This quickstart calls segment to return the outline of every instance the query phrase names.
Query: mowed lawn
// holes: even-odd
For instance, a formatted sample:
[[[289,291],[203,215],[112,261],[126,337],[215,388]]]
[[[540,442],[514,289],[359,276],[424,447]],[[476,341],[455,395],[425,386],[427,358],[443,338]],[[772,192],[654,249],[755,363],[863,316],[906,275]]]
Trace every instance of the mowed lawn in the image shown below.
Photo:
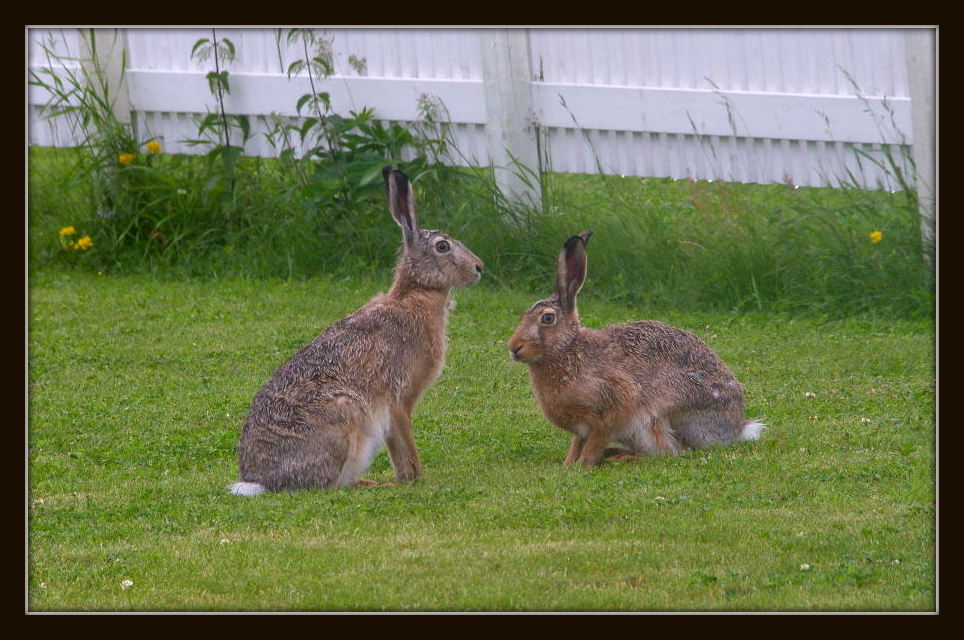
[[[935,343],[933,323],[892,320],[833,321],[778,315],[682,314],[619,306],[593,298],[591,280],[579,305],[586,327],[653,317],[693,331],[717,350],[745,386],[748,416],[761,418],[770,426],[760,441],[586,469],[561,467],[569,438],[545,420],[531,393],[525,367],[508,360],[505,344],[523,310],[550,291],[460,290],[450,322],[447,367],[414,413],[416,439],[424,461],[424,478],[415,485],[267,495],[251,499],[228,495],[224,487],[238,478],[234,446],[251,399],[277,366],[319,332],[389,285],[384,280],[161,281],[144,278],[41,272],[31,277],[29,308],[29,513],[28,610],[50,610],[621,610],[935,610]],[[392,479],[385,452],[376,457],[368,477]]]

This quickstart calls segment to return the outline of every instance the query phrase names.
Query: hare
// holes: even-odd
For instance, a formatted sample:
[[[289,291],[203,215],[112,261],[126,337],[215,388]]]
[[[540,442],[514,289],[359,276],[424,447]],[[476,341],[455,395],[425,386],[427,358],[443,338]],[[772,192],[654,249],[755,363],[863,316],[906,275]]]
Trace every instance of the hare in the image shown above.
[[[452,288],[472,286],[482,278],[483,262],[461,242],[441,231],[420,229],[412,189],[405,174],[389,166],[382,169],[391,214],[402,230],[403,244],[389,292],[378,295],[352,314],[332,325],[282,365],[255,396],[237,445],[241,481],[227,488],[236,495],[255,495],[268,491],[320,489],[375,483],[358,477],[366,471],[375,453],[386,443],[397,482],[414,481],[421,475],[421,460],[413,437],[411,416],[414,406],[442,371],[446,347],[446,333]]]
[[[587,230],[566,240],[558,259],[554,296],[538,301],[522,314],[519,325],[507,344],[513,359],[527,364],[534,393],[547,419],[573,436],[564,464],[596,465],[605,458],[635,458],[639,454],[675,454],[687,449],[758,438],[764,425],[758,421],[744,418],[743,388],[711,348],[692,333],[655,321],[641,321],[611,326],[601,330],[582,328],[575,301],[587,274],[586,245],[593,231]],[[612,441],[623,447],[606,448]]]

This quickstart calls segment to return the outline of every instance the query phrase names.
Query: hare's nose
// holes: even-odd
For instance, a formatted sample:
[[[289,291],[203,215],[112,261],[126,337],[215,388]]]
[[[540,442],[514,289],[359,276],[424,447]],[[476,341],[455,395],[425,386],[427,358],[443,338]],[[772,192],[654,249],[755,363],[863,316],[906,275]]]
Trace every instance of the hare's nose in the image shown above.
[[[475,264],[475,269],[477,273],[481,274],[483,270],[483,264],[480,262]]]

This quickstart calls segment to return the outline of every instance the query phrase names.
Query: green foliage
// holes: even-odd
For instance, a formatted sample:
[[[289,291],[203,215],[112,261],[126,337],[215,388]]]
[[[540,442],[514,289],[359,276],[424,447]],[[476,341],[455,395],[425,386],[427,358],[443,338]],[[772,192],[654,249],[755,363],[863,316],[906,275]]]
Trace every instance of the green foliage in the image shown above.
[[[503,201],[487,171],[434,167],[414,182],[422,220],[463,240],[486,261],[486,285],[520,286],[538,295],[550,292],[556,257],[564,238],[584,228],[594,228],[586,293],[615,302],[659,308],[715,309],[732,311],[769,310],[833,317],[860,314],[934,317],[934,275],[924,259],[914,194],[844,189],[822,189],[557,174],[545,175],[544,210],[525,209]],[[31,149],[31,265],[62,260],[55,231],[63,226],[88,224],[98,245],[86,261],[88,268],[204,276],[305,277],[322,273],[385,273],[393,265],[398,245],[397,230],[386,212],[375,161],[350,165],[345,174],[365,188],[356,192],[353,208],[339,215],[323,200],[337,191],[337,176],[320,167],[299,181],[290,155],[274,160],[239,158],[237,188],[230,196],[210,159],[163,154],[134,169],[153,205],[127,221],[141,220],[136,243],[103,250],[99,218],[88,213],[83,176],[70,166],[74,151]],[[881,230],[882,240],[875,244],[869,234]]]
[[[170,195],[176,190],[170,177],[159,164],[160,142],[152,136],[138,140],[130,123],[121,120],[115,112],[110,81],[98,58],[97,50],[106,44],[98,42],[94,29],[81,32],[87,57],[66,57],[56,53],[53,42],[41,43],[48,65],[30,72],[30,84],[47,90],[51,98],[42,110],[46,117],[64,116],[79,144],[78,149],[59,152],[51,165],[31,165],[30,188],[31,198],[38,198],[41,206],[32,209],[60,214],[72,204],[81,213],[60,227],[84,225],[94,238],[92,248],[84,253],[84,265],[101,269],[133,251],[143,257],[179,241],[165,233],[167,223],[179,214]],[[70,251],[40,251],[54,260],[75,260]],[[43,229],[44,238],[49,238],[51,229]],[[121,77],[127,67],[122,65]],[[117,46],[116,41],[105,46]]]
[[[858,162],[875,162],[895,178],[896,192],[859,189],[854,175],[842,176],[836,189],[694,181],[537,173],[516,164],[518,176],[543,190],[541,208],[506,201],[487,169],[452,167],[464,162],[448,128],[444,104],[429,95],[419,97],[417,123],[385,125],[370,108],[336,114],[324,85],[334,68],[331,40],[313,29],[278,30],[279,66],[291,76],[308,77],[310,89],[293,106],[301,117],[265,116],[259,121],[277,159],[243,157],[243,144],[255,135],[248,117],[224,112],[223,94],[230,89],[228,65],[237,54],[234,44],[216,34],[196,42],[192,54],[199,63],[214,64],[211,89],[218,106],[199,120],[196,144],[208,146],[203,158],[148,152],[114,117],[100,77],[40,70],[32,81],[45,84],[57,98],[49,113],[73,113],[88,134],[79,150],[30,150],[31,264],[72,263],[90,270],[201,276],[306,277],[321,273],[384,273],[394,262],[399,237],[386,212],[380,177],[383,164],[398,165],[413,179],[423,222],[458,236],[487,262],[487,282],[547,293],[559,248],[566,237],[585,228],[594,228],[587,293],[616,302],[656,307],[736,311],[773,310],[832,317],[860,314],[934,317],[934,247],[922,245],[916,195],[906,180],[914,166],[885,147],[883,158],[859,155]],[[85,228],[95,246],[83,252],[61,250],[56,230],[72,225]],[[299,57],[285,61],[282,42]],[[130,164],[120,164],[121,153],[130,155]]]
[[[506,285],[523,287],[539,295],[551,292],[555,263],[563,239],[587,227],[596,231],[589,247],[589,272],[585,291],[612,301],[661,309],[669,308],[782,311],[836,317],[855,314],[897,314],[904,317],[933,317],[934,275],[924,258],[915,194],[911,191],[886,192],[844,188],[795,188],[785,185],[753,185],[702,181],[545,174],[542,210],[501,203],[487,174],[462,171],[431,194],[420,190],[425,218],[438,228],[451,229],[487,262],[487,277]],[[875,244],[870,234],[881,230],[883,239]]]
[[[203,158],[162,154],[159,140],[149,137],[151,152],[143,152],[144,143],[135,142],[131,125],[119,123],[111,107],[108,84],[95,58],[79,70],[61,69],[51,46],[46,46],[49,64],[32,75],[31,82],[48,89],[53,97],[46,111],[49,116],[73,115],[85,150],[47,152],[31,150],[31,181],[32,225],[39,235],[32,244],[32,257],[57,262],[78,261],[79,254],[52,251],[56,231],[46,225],[69,219],[58,227],[83,224],[92,229],[94,250],[83,252],[83,265],[99,270],[128,270],[171,271],[195,275],[219,274],[223,265],[233,270],[302,276],[328,264],[344,263],[342,251],[323,250],[326,239],[362,227],[368,230],[381,206],[381,167],[394,163],[416,180],[430,181],[437,178],[439,155],[447,147],[446,139],[425,140],[424,134],[446,134],[433,118],[431,99],[423,99],[424,120],[409,128],[377,122],[370,108],[342,115],[332,111],[328,93],[317,90],[315,84],[333,73],[331,41],[311,29],[288,29],[287,41],[301,45],[305,58],[289,66],[290,73],[308,73],[312,91],[299,99],[296,108],[307,116],[295,125],[277,116],[265,119],[267,140],[280,152],[277,162],[243,157],[244,146],[254,135],[249,117],[226,112],[224,97],[231,89],[228,66],[238,56],[234,43],[211,29],[211,37],[197,40],[190,54],[198,64],[214,66],[206,76],[216,104],[210,112],[197,119],[197,136],[184,142],[208,149]],[[63,186],[70,185],[70,207],[64,208]],[[368,207],[373,214],[359,221],[358,217]],[[311,239],[299,246],[294,237]],[[407,160],[402,156],[408,148],[414,151]],[[356,263],[367,256],[353,256]]]
[[[303,117],[300,122],[290,122],[276,115],[262,118],[267,130],[266,136],[285,168],[291,171],[297,182],[292,186],[307,207],[324,212],[327,218],[323,226],[331,231],[340,219],[350,216],[372,199],[381,197],[380,180],[382,167],[390,163],[403,170],[414,180],[434,176],[433,166],[439,162],[439,152],[447,146],[447,131],[434,126],[432,102],[420,102],[421,120],[411,128],[396,124],[387,127],[376,119],[373,109],[350,110],[347,115],[334,113],[329,93],[318,89],[318,84],[335,73],[331,39],[312,29],[289,29],[277,31],[279,60],[283,60],[281,41],[300,47],[301,56],[287,65],[287,77],[303,74],[309,79],[310,92],[302,95],[295,104],[297,113]],[[413,150],[412,157],[406,158],[405,150]],[[429,131],[435,137],[429,138],[422,135]]]

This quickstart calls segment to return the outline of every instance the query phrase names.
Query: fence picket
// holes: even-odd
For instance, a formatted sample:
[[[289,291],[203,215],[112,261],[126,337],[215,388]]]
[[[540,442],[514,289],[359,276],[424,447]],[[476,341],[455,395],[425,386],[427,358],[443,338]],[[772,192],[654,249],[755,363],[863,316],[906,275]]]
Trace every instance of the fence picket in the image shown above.
[[[530,60],[526,71],[531,79],[533,109],[555,172],[596,172],[591,139],[605,172],[626,175],[763,182],[790,180],[799,186],[838,185],[848,168],[860,177],[862,187],[896,188],[891,175],[847,155],[857,152],[881,154],[883,145],[905,157],[913,143],[903,29],[635,29],[530,29]],[[323,82],[336,110],[372,107],[379,119],[410,122],[418,118],[417,101],[421,94],[439,96],[448,111],[455,143],[465,146],[450,160],[456,164],[489,161],[484,128],[487,118],[479,29],[327,29],[334,48],[336,75]],[[199,38],[210,36],[210,29],[128,29],[131,97],[140,128],[165,137],[165,149],[174,152],[199,152],[179,142],[197,133],[193,118],[214,105],[204,77],[209,69],[190,58],[191,45]],[[277,112],[293,118],[297,97],[306,91],[307,76],[288,79],[283,69],[303,52],[281,40],[283,62],[279,62],[275,29],[218,29],[219,36],[232,39],[238,49],[228,106],[234,112],[257,116]],[[67,123],[39,120],[42,92],[28,91],[30,144],[69,145],[72,141]],[[80,51],[77,29],[28,29],[29,68],[46,66],[38,42],[53,37],[58,51]],[[245,152],[256,156],[275,153],[265,140],[253,140]],[[352,54],[366,63],[361,73],[348,64]]]

